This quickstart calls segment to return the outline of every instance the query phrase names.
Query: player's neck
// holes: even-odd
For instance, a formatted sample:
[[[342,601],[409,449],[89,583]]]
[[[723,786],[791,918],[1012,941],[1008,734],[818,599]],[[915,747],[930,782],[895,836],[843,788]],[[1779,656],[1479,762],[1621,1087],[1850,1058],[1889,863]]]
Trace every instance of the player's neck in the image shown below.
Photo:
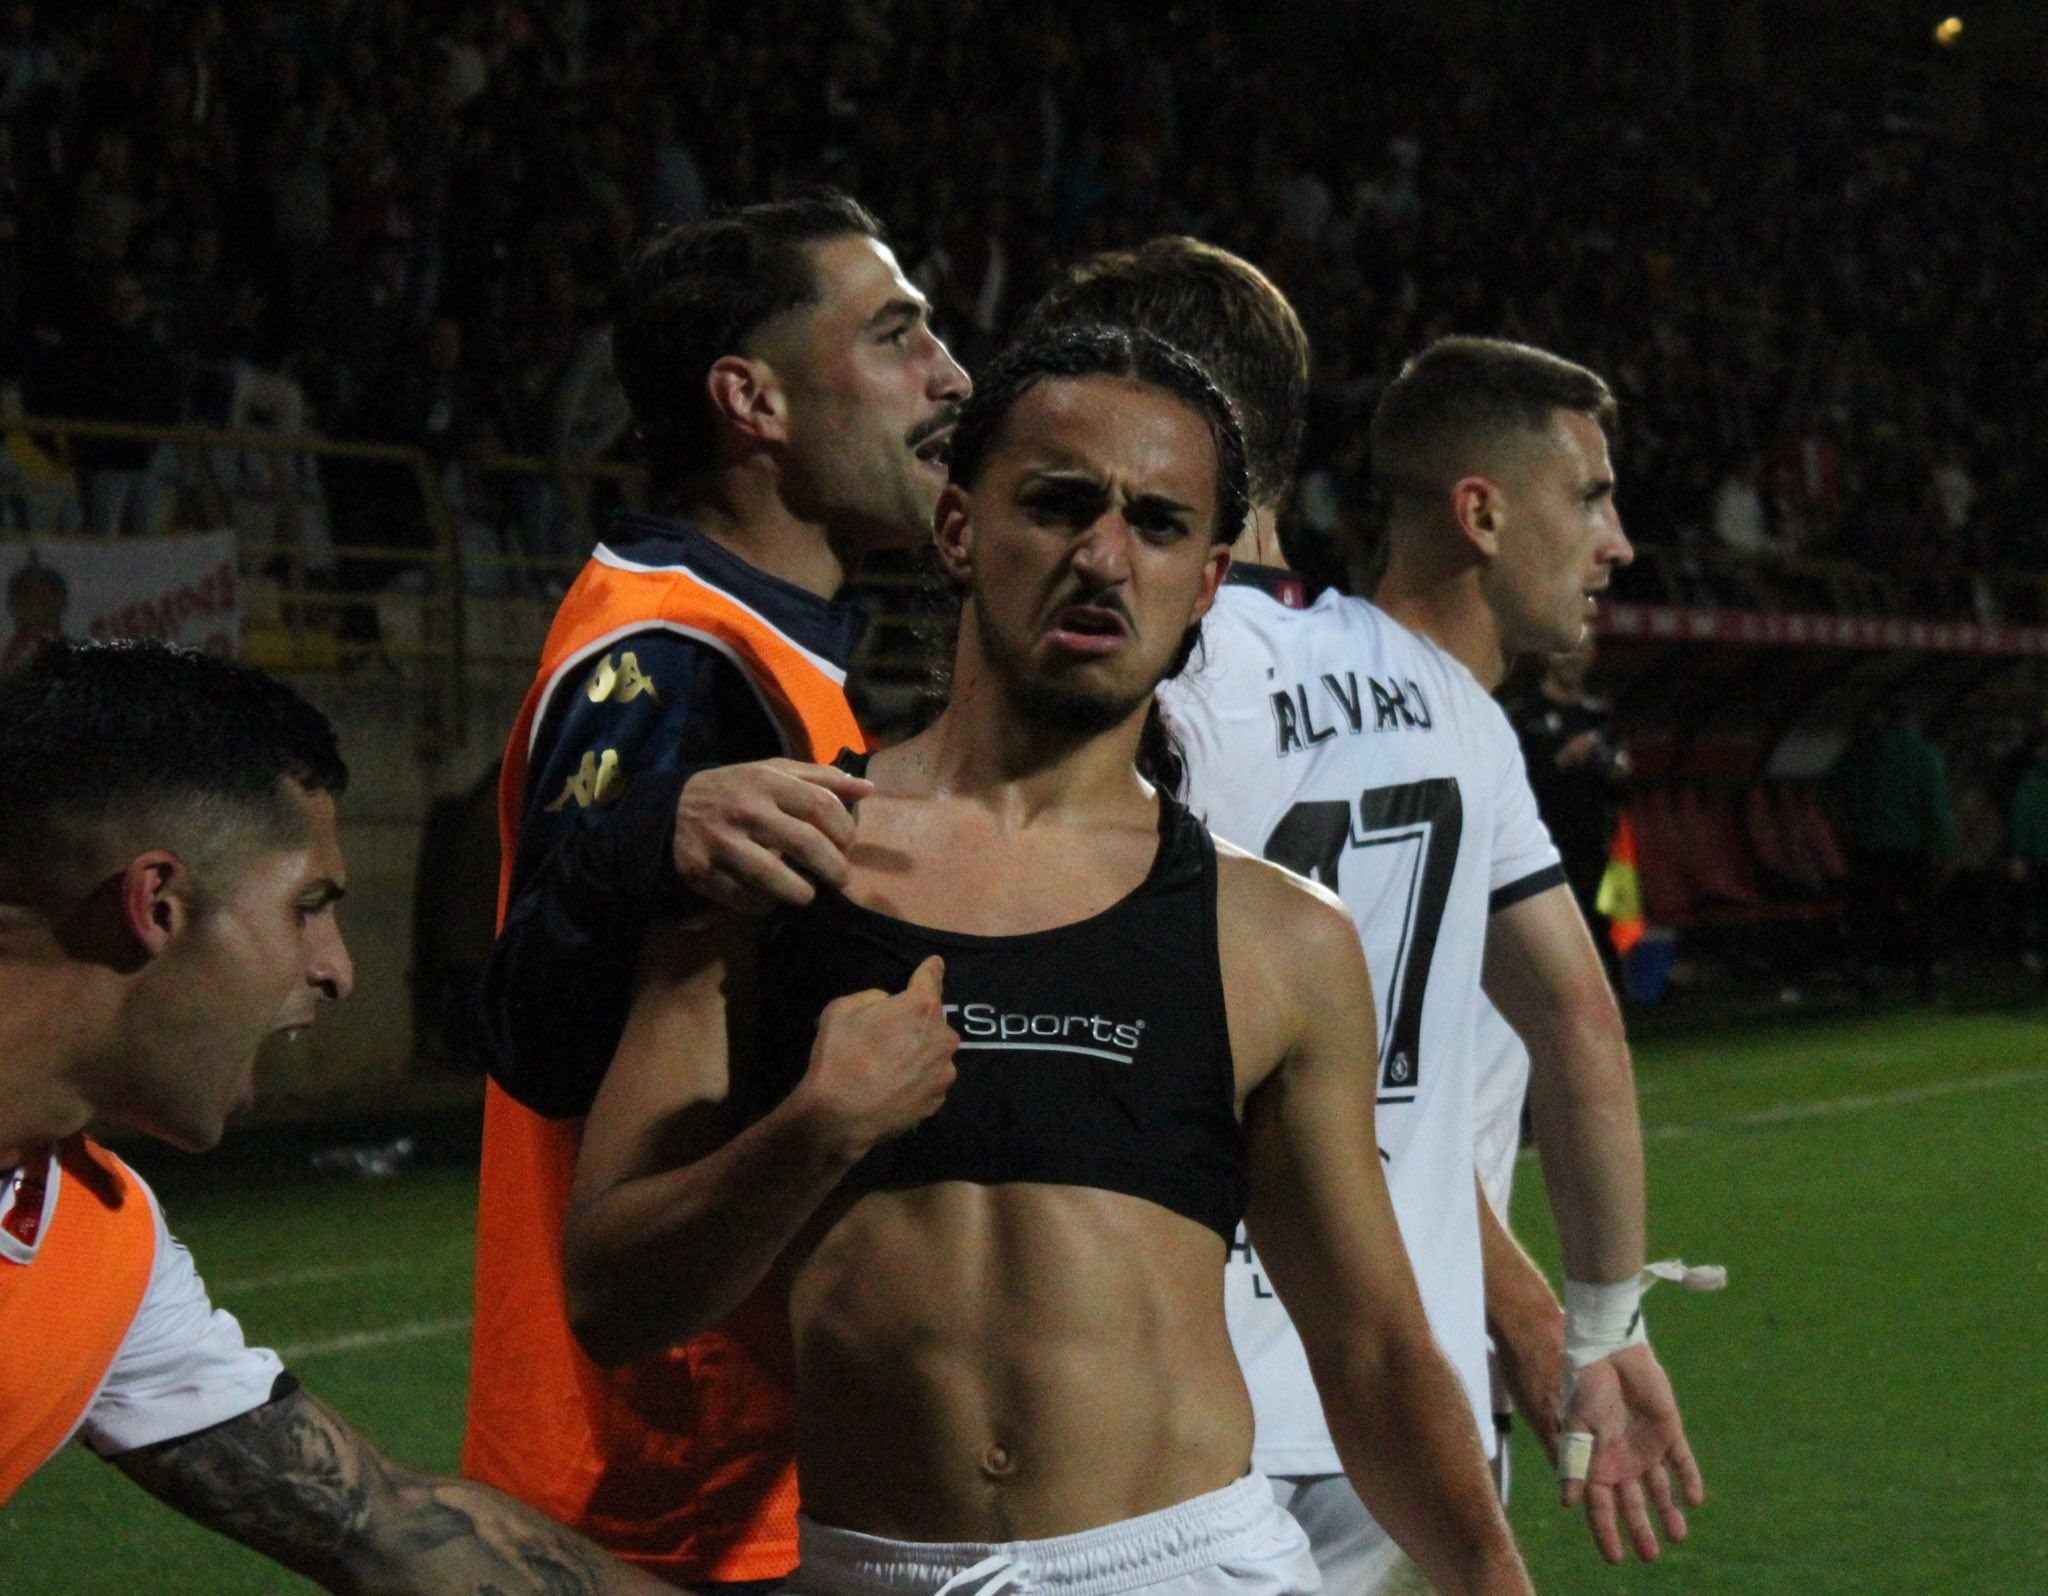
[[[850,564],[827,524],[802,518],[788,506],[764,467],[740,466],[716,476],[706,491],[687,502],[681,514],[700,532],[760,571],[828,600],[845,585]]]
[[[1482,567],[1476,563],[1432,564],[1396,544],[1374,601],[1398,623],[1436,643],[1465,666],[1485,689],[1491,693],[1505,677],[1508,663],[1498,626],[1482,586]]]
[[[902,772],[904,789],[923,795],[963,798],[988,808],[1007,824],[1022,825],[1043,819],[1070,820],[1102,817],[1146,800],[1143,785],[1135,773],[1135,760],[1149,701],[1108,731],[1083,733],[1061,727],[1018,707],[995,675],[965,659],[963,650],[947,707],[929,728],[877,762]]]
[[[18,1165],[36,1149],[84,1129],[94,1111],[89,1095],[76,1083],[74,1063],[80,1056],[82,1010],[69,983],[50,978],[46,963],[16,961],[0,951],[0,1172]]]
[[[1244,530],[1230,547],[1232,563],[1255,565],[1284,570],[1291,569],[1282,548],[1278,532],[1278,507],[1273,505],[1265,505],[1254,509],[1247,520]]]

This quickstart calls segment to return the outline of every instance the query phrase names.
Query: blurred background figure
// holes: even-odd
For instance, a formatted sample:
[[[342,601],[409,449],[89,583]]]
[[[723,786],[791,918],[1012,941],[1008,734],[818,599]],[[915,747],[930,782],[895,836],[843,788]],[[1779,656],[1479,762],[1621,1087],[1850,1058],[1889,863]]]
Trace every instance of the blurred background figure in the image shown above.
[[[2032,759],[2023,769],[2012,806],[2009,841],[2010,871],[2020,890],[2022,923],[2024,928],[2023,958],[2029,971],[2048,985],[2048,717],[2044,717],[2043,727],[2032,743]]]
[[[65,344],[45,410],[66,417],[161,425],[179,421],[183,407],[183,379],[176,365],[157,341],[149,320],[151,305],[139,276],[123,269],[110,276],[99,310]],[[89,530],[99,534],[149,535],[161,529],[156,469],[161,446],[145,440],[81,437],[73,444],[73,461],[79,475]]]
[[[1570,888],[1584,914],[1617,993],[1624,989],[1607,918],[1595,904],[1620,808],[1626,797],[1630,770],[1628,755],[1615,739],[1611,705],[1587,692],[1586,680],[1598,648],[1590,631],[1576,649],[1548,657],[1534,689],[1505,705],[1520,740],[1540,814],[1558,848]]]
[[[1912,972],[1914,995],[1923,1002],[1935,996],[1936,937],[1933,899],[1944,866],[1957,854],[1957,836],[1943,755],[1908,719],[1903,706],[1887,702],[1868,715],[1830,774],[1837,834],[1850,866],[1847,934],[1860,990],[1873,995],[1885,973],[1903,966]]]
[[[40,640],[61,636],[63,615],[68,603],[68,588],[61,573],[32,559],[12,574],[7,584],[6,599],[11,631],[0,657],[0,671],[10,670],[23,661]]]

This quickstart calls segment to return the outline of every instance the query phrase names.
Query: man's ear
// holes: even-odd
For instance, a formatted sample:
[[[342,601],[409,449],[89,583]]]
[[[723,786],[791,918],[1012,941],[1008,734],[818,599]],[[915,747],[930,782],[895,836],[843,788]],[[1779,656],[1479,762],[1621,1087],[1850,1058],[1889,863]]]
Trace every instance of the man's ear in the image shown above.
[[[942,490],[934,512],[934,545],[939,563],[951,586],[958,590],[967,588],[973,567],[974,533],[969,493],[957,483],[950,483]]]
[[[1231,562],[1230,545],[1216,542],[1210,546],[1204,569],[1201,588],[1191,617],[1195,622],[1203,619],[1211,609]]]
[[[194,915],[192,871],[174,854],[166,850],[152,850],[132,858],[120,875],[120,903],[124,928],[137,944],[151,957],[162,952],[191,925]]]
[[[1453,524],[1459,536],[1476,552],[1489,561],[1498,556],[1500,535],[1505,518],[1504,498],[1495,482],[1485,476],[1467,476],[1454,483],[1450,491],[1450,504]]]
[[[706,393],[715,417],[742,437],[759,442],[783,442],[787,437],[787,400],[773,367],[762,361],[738,355],[724,355],[714,362],[706,374]]]

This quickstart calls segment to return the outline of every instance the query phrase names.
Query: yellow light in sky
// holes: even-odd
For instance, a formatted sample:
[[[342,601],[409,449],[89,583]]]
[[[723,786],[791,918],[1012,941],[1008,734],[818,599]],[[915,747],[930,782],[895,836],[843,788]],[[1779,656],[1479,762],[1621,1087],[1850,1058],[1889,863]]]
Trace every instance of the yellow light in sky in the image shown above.
[[[1934,30],[1935,43],[1943,47],[1953,46],[1959,40],[1964,28],[1963,20],[1958,16],[1950,16],[1938,23]]]

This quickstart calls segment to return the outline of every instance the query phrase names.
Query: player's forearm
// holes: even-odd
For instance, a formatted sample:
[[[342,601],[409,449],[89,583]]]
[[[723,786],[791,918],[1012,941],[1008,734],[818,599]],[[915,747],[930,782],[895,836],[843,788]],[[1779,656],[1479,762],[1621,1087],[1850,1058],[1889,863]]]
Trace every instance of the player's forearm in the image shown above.
[[[333,1591],[398,1596],[439,1596],[491,1592],[535,1596],[656,1596],[668,1587],[628,1568],[553,1520],[489,1488],[465,1480],[419,1476],[395,1466],[323,1403],[301,1391],[194,1434],[120,1455],[113,1462],[136,1483],[194,1521],[255,1550]]]
[[[371,1596],[444,1596],[525,1592],[550,1596],[673,1596],[669,1585],[621,1563],[550,1518],[486,1486],[462,1479],[401,1475],[394,1477],[370,1516],[366,1535],[346,1552],[342,1581],[331,1588]]]
[[[1479,1199],[1487,1323],[1510,1394],[1547,1453],[1555,1450],[1563,1388],[1564,1312],[1551,1284],[1489,1203],[1482,1188]]]
[[[1547,1194],[1557,1223],[1567,1278],[1590,1282],[1609,1282],[1630,1278],[1645,1262],[1645,1184],[1642,1142],[1631,1063],[1620,1013],[1604,983],[1570,999],[1527,1030],[1516,1025],[1531,1056],[1531,1109]]]
[[[589,1356],[603,1365],[631,1361],[693,1336],[721,1321],[757,1287],[791,1240],[857,1161],[859,1154],[824,1116],[814,1111],[800,1092],[714,1152],[682,1168],[624,1182],[592,1198],[572,1202],[563,1236],[569,1323]]]
[[[1482,1188],[1478,1196],[1487,1321],[1496,1338],[1509,1335],[1519,1341],[1536,1331],[1552,1328],[1561,1336],[1562,1307],[1547,1278],[1490,1204]]]
[[[1492,1481],[1468,1400],[1447,1360],[1425,1329],[1381,1345],[1357,1344],[1318,1364],[1316,1375],[1334,1440],[1349,1479],[1369,1509],[1444,1596],[1500,1596],[1532,1590]]]

